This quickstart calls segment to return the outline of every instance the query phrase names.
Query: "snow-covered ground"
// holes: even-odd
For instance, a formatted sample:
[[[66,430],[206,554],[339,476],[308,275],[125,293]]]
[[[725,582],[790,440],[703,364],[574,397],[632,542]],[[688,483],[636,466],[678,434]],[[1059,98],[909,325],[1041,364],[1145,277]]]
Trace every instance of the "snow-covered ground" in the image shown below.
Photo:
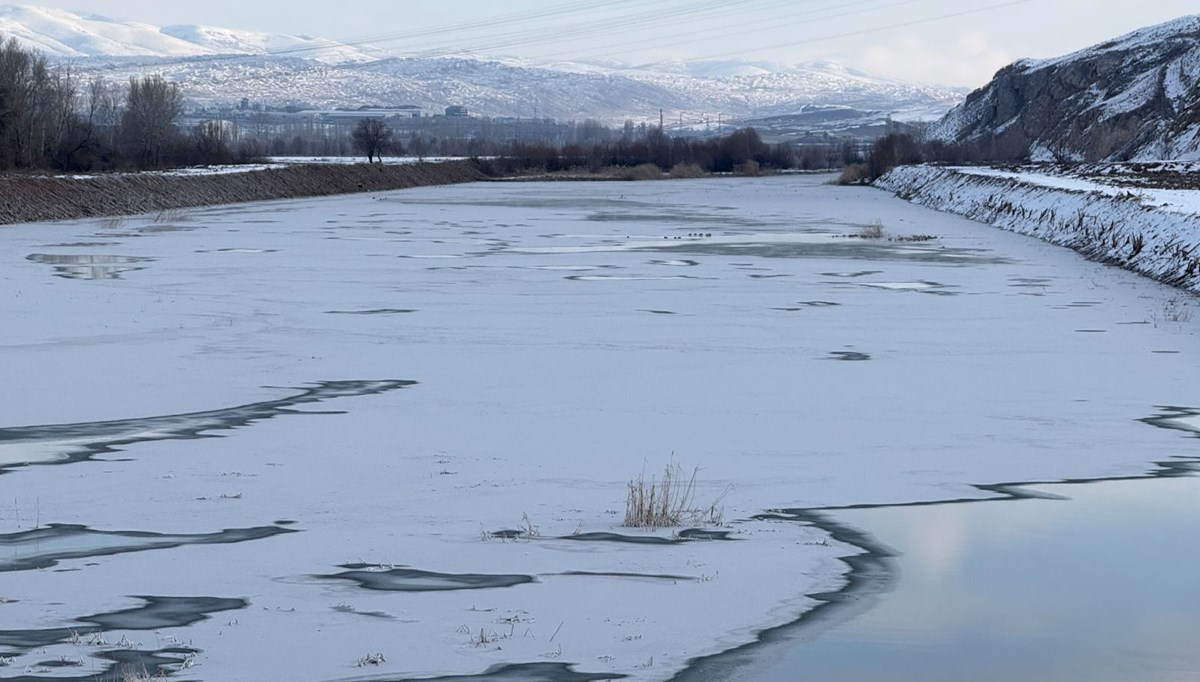
[[[129,174],[144,175],[191,176],[217,175],[250,173],[293,165],[342,165],[367,163],[365,157],[361,156],[344,157],[340,156],[285,156],[281,157],[268,157],[265,163],[192,166],[167,170],[137,171]],[[432,157],[388,156],[378,162],[387,165],[408,165],[420,163],[439,163],[466,159],[466,157]],[[100,176],[81,174],[55,176],[74,179],[91,179]]]
[[[0,523],[1,569],[0,646],[14,670],[48,678],[92,674],[140,649],[189,663],[185,680],[391,680],[479,674],[496,665],[541,663],[527,679],[668,679],[691,659],[746,643],[764,628],[792,621],[816,603],[804,595],[841,586],[849,552],[816,527],[755,516],[767,509],[988,497],[971,484],[1134,474],[1195,449],[1183,433],[1139,422],[1171,404],[1180,429],[1191,423],[1200,376],[1192,302],[1179,292],[1041,242],[912,205],[871,189],[830,187],[821,176],[640,183],[491,183],[195,210],[168,225],[148,217],[8,227],[0,231],[0,353]],[[724,516],[687,525],[729,537],[622,528],[628,481],[674,460],[697,475],[694,508],[717,502]],[[878,221],[885,239],[856,237]],[[598,676],[572,678],[555,664]]]
[[[1069,247],[1090,257],[1117,264],[1145,275],[1200,292],[1200,190],[1133,186],[1116,176],[1073,177],[1051,168],[1005,169],[970,167],[903,166],[888,173],[875,184],[925,206],[950,212]]]

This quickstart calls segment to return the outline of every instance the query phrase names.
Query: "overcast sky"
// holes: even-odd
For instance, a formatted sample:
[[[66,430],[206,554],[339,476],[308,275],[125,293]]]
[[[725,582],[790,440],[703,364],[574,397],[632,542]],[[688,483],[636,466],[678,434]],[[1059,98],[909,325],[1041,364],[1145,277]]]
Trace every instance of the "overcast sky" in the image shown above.
[[[789,62],[828,59],[866,70],[906,79],[969,86],[983,85],[998,68],[1019,57],[1047,57],[1063,54],[1145,26],[1200,12],[1197,0],[1144,0],[1140,2],[1109,2],[1101,0],[724,0],[344,0],[320,3],[291,0],[34,0],[28,3],[156,24],[203,24],[258,31],[307,34],[347,41],[371,39],[380,47],[410,53],[452,53],[456,51],[523,58],[577,60],[612,59],[635,64],[667,59],[745,58]]]

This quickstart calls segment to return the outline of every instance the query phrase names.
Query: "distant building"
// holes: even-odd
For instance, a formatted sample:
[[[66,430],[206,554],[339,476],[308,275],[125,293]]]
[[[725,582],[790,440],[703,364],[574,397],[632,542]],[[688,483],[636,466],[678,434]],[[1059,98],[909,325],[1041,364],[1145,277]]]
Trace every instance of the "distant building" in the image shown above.
[[[469,118],[469,112],[466,106],[453,105],[445,108],[445,118]]]

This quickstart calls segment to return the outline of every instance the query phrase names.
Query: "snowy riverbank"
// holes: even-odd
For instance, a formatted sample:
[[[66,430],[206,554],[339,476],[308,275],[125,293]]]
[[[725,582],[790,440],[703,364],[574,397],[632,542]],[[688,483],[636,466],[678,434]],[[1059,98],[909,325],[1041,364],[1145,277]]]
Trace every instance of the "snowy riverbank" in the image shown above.
[[[93,175],[55,176],[16,174],[0,177],[0,225],[98,217],[121,216],[257,201],[315,197],[363,192],[376,192],[435,185],[447,185],[484,179],[484,175],[473,161],[458,160],[407,164],[317,163],[208,167],[149,173],[117,173]]]
[[[1200,292],[1200,190],[1150,188],[1111,179],[1107,182],[1092,176],[1073,176],[1056,169],[907,166],[895,169],[876,182],[876,186],[921,205],[952,213],[1071,248],[1094,260],[1114,264],[1167,283]]]

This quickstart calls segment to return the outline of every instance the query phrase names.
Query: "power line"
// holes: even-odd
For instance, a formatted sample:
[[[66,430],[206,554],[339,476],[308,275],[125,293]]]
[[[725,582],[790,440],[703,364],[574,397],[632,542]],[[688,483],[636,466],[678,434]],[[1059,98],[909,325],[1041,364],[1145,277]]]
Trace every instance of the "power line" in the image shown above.
[[[785,21],[792,20],[814,23],[842,17],[853,16],[895,7],[913,4],[925,0],[900,0],[880,5],[878,0],[859,0],[841,4],[835,8],[840,9],[862,5],[868,6],[855,11],[799,16],[783,16],[761,17],[753,20],[724,25],[693,32],[686,38],[664,42],[661,37],[640,39],[619,43],[607,44],[599,50],[586,50],[582,53],[572,53],[577,57],[588,57],[592,58],[615,55],[620,48],[647,46],[660,47],[671,47],[690,44],[715,38],[725,39],[758,33],[769,27],[777,27]],[[835,7],[825,7],[813,9],[814,13],[827,11]],[[789,0],[784,4],[795,8],[795,0]]]
[[[755,47],[756,50],[767,50],[784,48],[877,33],[954,18],[962,17],[1033,2],[1033,0],[1012,0],[1007,2],[951,13],[871,28],[801,40],[796,40],[780,43]],[[733,56],[744,54],[744,50],[711,55],[707,55],[703,58],[712,59]]]
[[[627,27],[632,24],[640,28],[668,22],[688,21],[718,10],[726,10],[760,0],[707,0],[701,3],[692,2],[686,7],[660,8],[644,12],[600,19],[554,29],[551,34],[542,28],[531,29],[515,34],[511,34],[490,42],[471,44],[469,52],[479,52],[557,42]],[[451,49],[441,44],[414,54],[409,52],[406,57],[460,54],[468,51],[461,48]],[[342,65],[338,68],[363,68],[404,58],[393,57],[372,62]]]

